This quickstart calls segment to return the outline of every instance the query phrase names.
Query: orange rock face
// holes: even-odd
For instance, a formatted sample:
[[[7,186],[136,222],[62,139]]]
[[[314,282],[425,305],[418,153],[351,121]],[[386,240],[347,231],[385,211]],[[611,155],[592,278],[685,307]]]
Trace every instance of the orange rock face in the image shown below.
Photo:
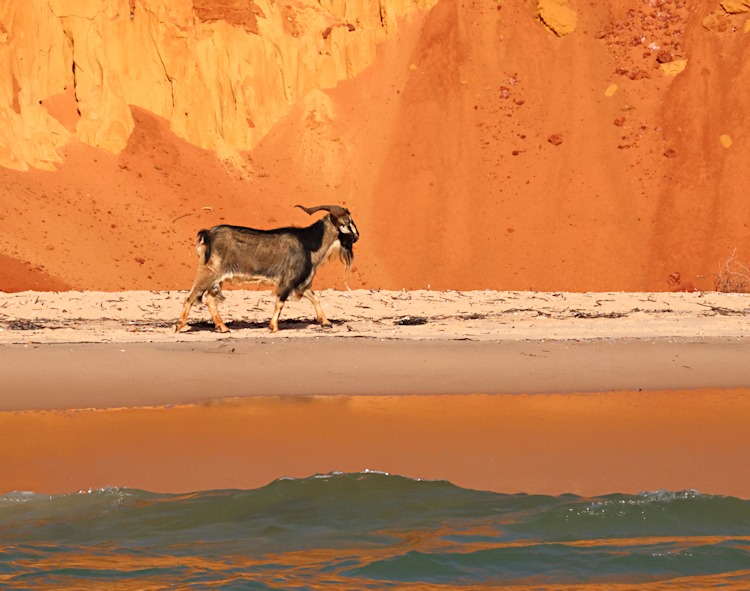
[[[351,208],[362,234],[350,275],[330,264],[319,277],[318,286],[410,289],[669,290],[675,276],[694,289],[712,288],[717,270],[731,257],[750,262],[749,98],[737,89],[750,88],[748,17],[740,3],[672,0],[520,3],[474,2],[295,3],[144,0],[56,0],[52,2],[7,2],[0,5],[0,254],[13,265],[0,265],[0,289],[188,289],[194,274],[193,240],[197,229],[224,222],[265,228],[312,221],[293,205],[338,202]],[[565,35],[540,20],[543,5],[575,19]]]
[[[135,105],[167,119],[173,132],[194,145],[226,153],[254,147],[291,105],[312,89],[334,86],[339,79],[353,76],[373,62],[376,43],[386,38],[390,27],[413,7],[407,2],[391,2],[381,15],[366,3],[334,4],[325,9],[313,1],[297,3],[293,8],[265,0],[256,3],[198,0],[194,3],[168,0],[105,0],[55,0],[51,2],[8,2],[0,11],[5,52],[0,54],[0,64],[16,87],[0,103],[4,118],[14,123],[4,150],[0,150],[0,165],[22,169],[31,166],[48,169],[56,159],[53,150],[68,138],[46,109],[39,109],[39,101],[74,87],[78,118],[74,134],[85,143],[117,154],[126,146],[134,125],[129,105]],[[30,145],[21,150],[8,145],[31,131],[33,144],[40,146],[37,154]]]
[[[577,14],[575,10],[569,6],[567,0],[538,0],[537,7],[538,17],[542,23],[558,36],[563,36],[571,33],[575,30],[577,22]]]

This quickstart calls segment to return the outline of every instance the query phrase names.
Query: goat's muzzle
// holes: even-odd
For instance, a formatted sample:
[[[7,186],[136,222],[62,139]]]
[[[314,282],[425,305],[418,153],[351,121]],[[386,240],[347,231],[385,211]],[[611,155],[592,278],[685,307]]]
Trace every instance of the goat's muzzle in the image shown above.
[[[359,240],[359,236],[358,232],[345,232],[340,230],[338,237],[339,241],[344,248],[350,248]]]
[[[359,239],[359,234],[352,221],[351,225],[343,226],[339,228],[338,239],[340,245],[339,254],[341,260],[344,264],[347,270],[351,267],[354,258],[353,247],[354,243]]]
[[[338,226],[339,242],[344,246],[351,248],[352,245],[359,240],[359,232],[353,220],[350,217],[348,222]]]
[[[343,248],[351,250],[355,242],[357,242],[359,238],[359,234],[351,234],[339,233],[339,242]]]

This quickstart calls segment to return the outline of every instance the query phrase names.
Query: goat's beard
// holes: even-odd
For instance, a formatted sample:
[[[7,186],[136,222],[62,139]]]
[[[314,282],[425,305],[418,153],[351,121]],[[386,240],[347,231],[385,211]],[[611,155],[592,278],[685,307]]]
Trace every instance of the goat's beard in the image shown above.
[[[353,247],[354,241],[348,235],[340,234],[339,237],[339,241],[340,245],[339,254],[340,259],[345,266],[346,271],[349,271],[354,259]]]
[[[346,272],[347,270],[348,272],[353,262],[354,256],[353,250],[350,246],[348,247],[343,245],[339,251],[339,256],[342,262],[344,263]]]

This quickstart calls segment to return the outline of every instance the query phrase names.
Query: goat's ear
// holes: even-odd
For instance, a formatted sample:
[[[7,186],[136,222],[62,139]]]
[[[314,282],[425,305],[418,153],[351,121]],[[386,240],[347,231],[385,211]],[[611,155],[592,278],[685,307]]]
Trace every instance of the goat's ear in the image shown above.
[[[335,217],[339,218],[349,214],[348,209],[337,205],[322,205],[311,207],[307,207],[300,205],[294,206],[301,209],[310,215],[320,210],[327,211]]]
[[[340,206],[334,205],[329,207],[329,211],[334,217],[339,218],[343,217],[349,214],[348,210]]]

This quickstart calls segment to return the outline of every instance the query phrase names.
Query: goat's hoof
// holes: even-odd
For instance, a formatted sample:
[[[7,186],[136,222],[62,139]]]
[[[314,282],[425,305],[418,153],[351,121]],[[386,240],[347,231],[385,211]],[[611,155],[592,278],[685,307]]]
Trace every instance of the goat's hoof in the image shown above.
[[[230,330],[226,325],[222,324],[217,326],[216,326],[215,330],[218,332],[222,333],[226,333],[230,332]]]
[[[321,323],[321,328],[327,330],[329,330],[333,328],[333,327],[332,323],[328,322],[324,322],[326,323]]]
[[[185,325],[183,324],[181,325],[179,324],[175,326],[175,330],[174,331],[175,333],[179,333],[184,327],[185,329]]]

